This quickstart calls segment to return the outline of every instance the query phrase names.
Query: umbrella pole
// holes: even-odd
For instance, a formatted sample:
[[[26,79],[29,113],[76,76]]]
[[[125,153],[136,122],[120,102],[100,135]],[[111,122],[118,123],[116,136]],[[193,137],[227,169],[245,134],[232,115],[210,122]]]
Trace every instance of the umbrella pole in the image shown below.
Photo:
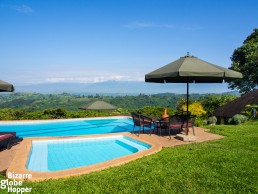
[[[188,107],[189,103],[189,81],[187,76],[187,109],[186,124],[186,135],[188,135],[189,130],[188,126],[188,122],[189,116],[188,117],[189,113]]]
[[[188,112],[189,98],[189,82],[187,80],[187,114],[188,116]]]

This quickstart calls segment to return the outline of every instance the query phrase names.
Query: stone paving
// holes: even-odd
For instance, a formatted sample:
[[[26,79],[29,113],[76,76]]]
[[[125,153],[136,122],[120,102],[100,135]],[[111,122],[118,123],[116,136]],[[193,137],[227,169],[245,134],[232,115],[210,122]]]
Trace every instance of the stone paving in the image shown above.
[[[186,142],[176,139],[176,135],[172,135],[171,138],[164,132],[161,136],[154,134],[149,135],[149,133],[141,134],[135,133],[137,134],[123,133],[126,134],[130,134],[130,136],[140,140],[142,140],[146,142],[151,142],[157,144],[158,144],[162,147],[170,147],[182,145],[186,144],[203,142],[222,138],[224,137],[216,134],[209,133],[207,129],[199,128],[200,127],[195,127],[196,142]],[[10,165],[12,161],[15,156],[16,152],[20,150],[25,142],[22,142],[14,146],[9,150],[4,150],[0,151],[0,173],[1,171],[3,175],[7,169]],[[191,130],[190,129],[189,136],[193,135]],[[25,140],[27,139],[26,137]]]

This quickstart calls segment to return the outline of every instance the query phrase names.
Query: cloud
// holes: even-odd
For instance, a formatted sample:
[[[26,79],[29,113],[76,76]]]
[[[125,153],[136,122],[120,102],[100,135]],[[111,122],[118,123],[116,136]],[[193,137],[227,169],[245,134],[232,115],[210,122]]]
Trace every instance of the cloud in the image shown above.
[[[20,5],[18,6],[13,6],[13,9],[17,11],[18,12],[28,14],[29,13],[33,13],[34,11],[32,8],[26,5]]]
[[[30,6],[22,4],[23,5],[1,5],[1,7],[3,7],[11,9],[16,11],[20,13],[27,14],[33,13],[35,12]]]
[[[133,22],[123,25],[124,28],[133,29],[140,29],[151,28],[155,28],[172,29],[183,30],[188,31],[192,31],[201,30],[202,28],[203,27],[195,26],[181,26],[170,24],[160,24],[149,22]]]
[[[143,81],[144,79],[143,77],[139,77],[119,75],[101,75],[99,76],[85,76],[81,77],[75,76],[66,76],[54,77],[50,77],[46,78],[46,82],[53,83],[67,82],[78,83],[97,83],[109,81]]]
[[[152,23],[146,22],[134,22],[127,24],[122,27],[134,29],[137,28],[147,28],[154,27],[156,26]]]
[[[196,31],[204,29],[202,28],[204,27],[196,26],[182,26],[177,28],[179,28],[179,29],[187,31]]]

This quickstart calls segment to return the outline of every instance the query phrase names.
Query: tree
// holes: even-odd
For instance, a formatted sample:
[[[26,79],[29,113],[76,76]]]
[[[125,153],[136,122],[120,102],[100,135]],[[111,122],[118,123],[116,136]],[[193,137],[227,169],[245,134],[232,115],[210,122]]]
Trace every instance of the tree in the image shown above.
[[[231,58],[232,62],[230,69],[241,72],[243,74],[243,78],[235,80],[229,83],[229,88],[232,89],[239,89],[241,94],[242,93],[247,93],[252,90],[253,90],[257,87],[258,83],[258,29],[254,29],[253,33],[247,37],[242,46],[234,50],[233,54]]]
[[[187,105],[186,104],[186,100],[183,98],[182,98],[177,102],[176,107],[176,109],[179,111],[183,110],[183,106]],[[190,104],[190,103],[189,102],[189,104]]]

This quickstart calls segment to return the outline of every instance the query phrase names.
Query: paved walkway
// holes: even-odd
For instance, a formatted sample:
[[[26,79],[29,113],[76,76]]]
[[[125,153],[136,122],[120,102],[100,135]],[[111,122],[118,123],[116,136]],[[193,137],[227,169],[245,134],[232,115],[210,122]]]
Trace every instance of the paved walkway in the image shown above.
[[[9,166],[11,162],[14,157],[17,150],[19,150],[20,146],[19,144],[18,144],[14,146],[9,150],[6,149],[2,151],[0,151],[0,173],[6,170]]]
[[[171,147],[186,144],[194,143],[195,142],[184,142],[179,140],[175,138],[175,135],[171,136],[171,140],[168,135],[164,134],[161,136],[154,134],[148,135],[150,134],[141,134],[140,133],[139,138],[147,141],[149,140],[153,142],[159,142],[159,144],[163,147]],[[6,150],[0,151],[0,172],[4,173],[4,172],[9,166],[11,162],[14,157],[17,150],[19,150],[21,145],[18,144],[14,146],[9,150]],[[206,129],[195,127],[196,141],[195,143],[202,142],[223,138],[223,136],[218,135],[210,133],[208,133]],[[193,135],[191,129],[189,135]],[[134,134],[134,135],[138,137],[138,134]]]
[[[148,133],[144,134],[140,134],[140,138],[145,139],[149,139],[160,143],[162,147],[170,147],[187,144],[202,142],[218,139],[225,137],[220,135],[209,133],[207,129],[199,128],[200,127],[195,127],[195,131],[196,141],[194,142],[184,142],[175,138],[176,136],[177,135],[172,135],[171,138],[167,135],[166,134],[162,134],[162,136],[159,136],[155,134],[149,135]],[[190,128],[189,135],[193,135],[192,131]]]

